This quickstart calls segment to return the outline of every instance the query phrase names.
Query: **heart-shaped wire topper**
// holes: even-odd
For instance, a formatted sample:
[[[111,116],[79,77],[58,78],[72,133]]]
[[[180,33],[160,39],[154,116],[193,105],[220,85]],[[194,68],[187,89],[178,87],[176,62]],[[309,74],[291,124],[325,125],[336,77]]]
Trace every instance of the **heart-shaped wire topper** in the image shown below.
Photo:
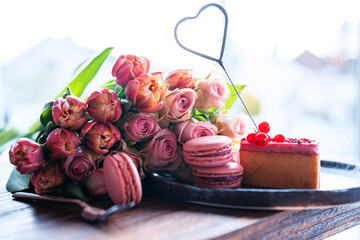
[[[228,20],[228,16],[226,10],[220,5],[215,3],[211,3],[202,7],[196,15],[192,17],[186,17],[182,19],[177,23],[175,27],[174,32],[175,39],[179,46],[185,50],[201,57],[209,60],[217,62],[222,68],[227,76],[227,77],[235,90],[239,98],[257,130],[259,131],[259,130],[245,103],[241,97],[239,93],[227,72],[222,61],[222,58],[224,53],[226,41],[227,34]],[[186,47],[179,41],[177,33],[179,25],[186,21],[198,18],[201,13],[201,12],[210,7],[215,7],[219,9],[223,14],[225,19],[224,24],[224,29],[221,50],[220,55],[218,59],[205,54]]]

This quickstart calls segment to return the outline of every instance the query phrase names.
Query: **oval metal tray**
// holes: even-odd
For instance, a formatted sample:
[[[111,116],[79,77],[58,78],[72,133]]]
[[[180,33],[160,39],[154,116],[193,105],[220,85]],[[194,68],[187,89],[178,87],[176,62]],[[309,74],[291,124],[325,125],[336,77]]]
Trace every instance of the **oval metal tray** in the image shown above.
[[[219,189],[203,188],[193,185],[180,182],[173,178],[168,176],[163,176],[157,173],[149,173],[149,181],[153,189],[166,197],[182,201],[205,205],[230,208],[251,209],[285,210],[290,209],[301,209],[330,207],[353,203],[360,201],[360,170],[359,166],[340,162],[322,160],[320,174],[320,189],[282,189],[254,188],[250,186],[243,186],[239,188],[227,189]]]

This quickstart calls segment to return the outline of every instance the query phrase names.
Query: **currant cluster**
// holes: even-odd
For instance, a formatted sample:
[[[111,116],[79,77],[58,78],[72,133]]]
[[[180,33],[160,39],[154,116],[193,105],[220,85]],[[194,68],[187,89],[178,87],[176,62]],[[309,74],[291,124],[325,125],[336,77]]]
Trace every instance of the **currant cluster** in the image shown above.
[[[270,126],[268,122],[261,122],[258,126],[258,131],[248,134],[248,137],[247,135],[246,139],[249,143],[253,143],[257,145],[259,147],[264,147],[270,142],[277,142],[281,143],[286,141],[286,139],[282,134],[278,134],[271,138],[268,134],[270,131]]]

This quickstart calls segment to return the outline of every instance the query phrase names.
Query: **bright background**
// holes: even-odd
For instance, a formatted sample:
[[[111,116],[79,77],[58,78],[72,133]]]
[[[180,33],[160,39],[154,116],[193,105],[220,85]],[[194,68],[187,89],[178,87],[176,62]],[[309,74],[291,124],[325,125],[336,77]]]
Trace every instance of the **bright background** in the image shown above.
[[[228,37],[223,61],[232,79],[238,84],[248,84],[243,94],[244,99],[257,122],[268,121],[273,128],[271,134],[282,133],[291,136],[314,138],[319,141],[323,158],[342,160],[356,159],[360,157],[359,120],[359,78],[360,2],[347,0],[331,1],[282,1],[278,0],[272,1],[195,1],[191,0],[173,1],[121,1],[117,0],[89,1],[64,1],[32,0],[4,1],[0,1],[0,128],[10,121],[25,129],[37,119],[44,103],[54,97],[73,77],[73,71],[84,60],[90,58],[109,46],[116,47],[86,94],[112,78],[111,69],[118,56],[125,53],[145,56],[151,61],[151,71],[161,71],[165,73],[176,68],[193,68],[198,77],[205,77],[213,67],[214,63],[184,51],[176,44],[173,31],[176,23],[183,17],[195,15],[202,6],[211,2],[219,3],[227,9],[229,18]],[[215,8],[209,8],[195,24],[185,23],[179,27],[180,39],[191,47],[218,57],[221,42],[223,18]],[[238,103],[235,110],[244,110]]]
[[[121,53],[146,56],[151,61],[151,71],[161,71],[165,73],[175,68],[193,68],[198,77],[205,77],[213,67],[214,63],[186,52],[176,44],[173,33],[175,25],[182,17],[195,15],[202,6],[211,2],[219,3],[227,9],[229,18],[228,39],[223,61],[232,79],[238,84],[247,84],[243,97],[254,117],[256,122],[267,121],[272,125],[272,134],[283,133],[287,135],[312,138],[319,141],[322,158],[343,161],[357,161],[360,157],[360,102],[359,98],[360,64],[360,2],[355,0],[308,0],[238,1],[234,0],[214,1],[184,0],[170,1],[166,0],[138,1],[104,0],[100,1],[80,0],[51,1],[47,0],[0,0],[0,130],[5,124],[17,126],[19,134],[36,121],[45,102],[56,96],[73,77],[73,72],[79,64],[110,46],[115,48],[90,87],[85,94],[111,79],[111,68]],[[222,33],[223,18],[216,10],[209,8],[196,23],[182,26],[180,39],[190,47],[218,56]],[[360,228],[353,228],[343,233],[330,239],[358,239]],[[234,111],[243,111],[241,105],[237,104]]]

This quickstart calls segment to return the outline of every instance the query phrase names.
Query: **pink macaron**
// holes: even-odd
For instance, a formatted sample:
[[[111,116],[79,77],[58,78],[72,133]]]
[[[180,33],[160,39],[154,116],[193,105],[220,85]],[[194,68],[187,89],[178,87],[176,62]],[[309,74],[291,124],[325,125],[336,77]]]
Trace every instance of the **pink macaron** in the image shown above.
[[[202,167],[193,167],[192,172],[195,178],[195,183],[201,187],[212,188],[232,188],[236,187],[240,185],[242,180],[243,168],[240,164],[233,162],[228,162],[227,164],[217,167],[204,168]]]
[[[184,159],[186,163],[192,166],[199,167],[215,167],[223,165],[227,163],[233,159],[232,146],[232,142],[231,138],[224,136],[217,135],[213,136],[207,136],[194,139],[187,141],[183,146],[183,153]]]
[[[127,204],[131,202],[138,203],[141,201],[142,195],[142,189],[141,180],[138,172],[132,160],[126,153],[122,152],[107,156],[104,161],[104,179],[106,188],[110,197],[114,203],[120,205]]]

